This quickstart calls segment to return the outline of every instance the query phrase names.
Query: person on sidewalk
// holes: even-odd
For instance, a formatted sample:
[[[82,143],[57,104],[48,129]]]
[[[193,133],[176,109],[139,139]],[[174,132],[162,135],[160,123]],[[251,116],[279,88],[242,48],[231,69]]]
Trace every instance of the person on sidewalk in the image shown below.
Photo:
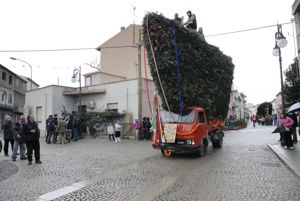
[[[59,117],[58,124],[58,125],[56,129],[56,133],[58,134],[58,144],[65,144],[66,139],[67,125],[63,117],[61,117],[60,119]]]
[[[31,165],[32,163],[33,158],[32,156],[34,150],[35,162],[35,163],[40,164],[42,163],[40,159],[40,144],[39,140],[40,136],[40,131],[38,127],[38,125],[35,121],[33,116],[31,115],[30,114],[27,118],[26,130],[25,135],[25,139],[27,150],[28,165]]]
[[[139,132],[142,127],[142,126],[138,119],[135,119],[135,122],[133,126],[135,131],[135,139],[138,140],[139,138]]]
[[[108,136],[110,141],[115,141],[115,137],[114,136],[115,130],[112,124],[113,123],[109,123],[107,129]]]
[[[122,126],[118,123],[120,122],[118,120],[115,124],[115,142],[121,142],[120,138],[121,136],[121,130]]]
[[[20,160],[26,160],[27,158],[25,153],[26,151],[26,146],[24,140],[24,138],[26,130],[26,118],[22,115],[21,115],[18,122],[16,122],[14,130],[15,130],[15,139],[13,148],[12,161],[16,161],[18,149],[20,146]]]
[[[293,126],[292,127],[292,132],[291,130],[292,134],[292,138],[294,143],[296,143],[298,141],[297,138],[297,129],[296,129],[298,125],[297,114],[294,112],[290,113],[288,113],[287,116],[291,118],[294,122]]]
[[[9,156],[9,143],[11,146],[11,148],[13,152],[14,140],[14,132],[12,119],[8,114],[5,118],[4,124],[0,127],[3,129],[4,135],[4,152],[5,156]]]
[[[284,127],[285,129],[285,133],[284,131],[283,136],[285,143],[284,149],[285,148],[294,149],[291,134],[292,136],[292,127],[294,123],[294,121],[292,119],[281,113],[280,116],[280,118],[279,125]]]
[[[257,118],[255,114],[253,114],[251,118],[252,124],[253,122],[253,127],[257,126],[256,125]]]

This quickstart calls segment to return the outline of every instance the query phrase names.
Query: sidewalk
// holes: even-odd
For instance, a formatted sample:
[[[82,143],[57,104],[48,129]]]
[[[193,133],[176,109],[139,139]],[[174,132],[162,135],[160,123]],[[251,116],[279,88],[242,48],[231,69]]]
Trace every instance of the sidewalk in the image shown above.
[[[279,143],[277,144],[269,144],[268,146],[277,156],[290,171],[299,179],[300,179],[300,143],[298,140],[298,143],[294,144],[294,150],[284,149]]]

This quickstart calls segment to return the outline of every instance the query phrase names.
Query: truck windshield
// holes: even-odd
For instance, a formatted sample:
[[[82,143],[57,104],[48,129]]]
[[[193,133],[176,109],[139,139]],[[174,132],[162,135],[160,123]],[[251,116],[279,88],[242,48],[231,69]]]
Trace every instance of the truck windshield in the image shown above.
[[[193,110],[188,114],[184,116],[179,116],[181,115],[177,114],[163,110],[161,110],[160,113],[160,115],[162,123],[170,123],[174,122],[183,123],[194,123],[195,119],[195,111]]]

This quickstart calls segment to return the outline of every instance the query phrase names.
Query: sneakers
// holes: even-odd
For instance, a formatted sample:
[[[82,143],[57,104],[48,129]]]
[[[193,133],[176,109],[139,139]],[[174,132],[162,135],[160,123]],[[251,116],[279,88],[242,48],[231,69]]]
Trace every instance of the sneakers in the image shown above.
[[[284,146],[284,149],[287,149],[287,146]]]
[[[16,159],[12,159],[12,161],[16,161]]]
[[[20,160],[27,160],[27,157],[23,157],[25,158],[20,158]]]
[[[34,163],[39,164],[43,163],[39,160]]]
[[[32,162],[30,161],[29,160],[28,165],[32,165]]]
[[[289,147],[289,149],[293,150],[295,148],[293,147]]]

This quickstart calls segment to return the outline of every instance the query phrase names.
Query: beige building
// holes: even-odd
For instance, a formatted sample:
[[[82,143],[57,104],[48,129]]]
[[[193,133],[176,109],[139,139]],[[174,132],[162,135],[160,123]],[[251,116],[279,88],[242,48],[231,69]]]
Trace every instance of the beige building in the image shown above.
[[[140,119],[145,116],[150,116],[149,99],[151,101],[155,89],[149,67],[147,63],[146,54],[142,41],[143,36],[142,33],[142,25],[131,25],[126,28],[121,27],[120,32],[102,44],[97,49],[101,55],[101,70],[86,74],[85,75],[85,82],[86,86],[96,86],[100,89],[102,85],[115,83],[116,86],[120,85],[128,85],[126,90],[133,87],[132,84],[134,81],[136,90],[132,93],[125,96],[127,97],[115,103],[108,103],[107,108],[113,104],[115,108],[118,105],[123,105],[122,102],[126,102],[128,98],[132,100],[129,107],[126,107],[130,110],[124,110],[132,113],[133,117]],[[120,87],[119,87],[113,91],[115,91],[115,97],[124,92],[119,91]],[[147,89],[148,87],[149,97],[147,93]],[[106,93],[110,93],[107,90]]]

